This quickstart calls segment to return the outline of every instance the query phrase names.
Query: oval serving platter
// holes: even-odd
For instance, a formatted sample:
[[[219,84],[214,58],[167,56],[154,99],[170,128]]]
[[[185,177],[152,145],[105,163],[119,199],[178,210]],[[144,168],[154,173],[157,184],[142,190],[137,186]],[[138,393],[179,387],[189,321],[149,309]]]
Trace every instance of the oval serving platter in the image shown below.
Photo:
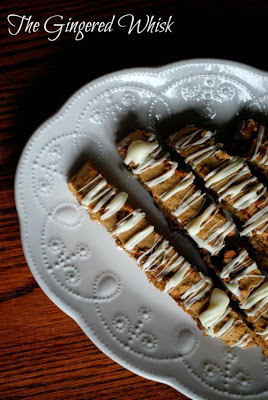
[[[85,333],[104,353],[123,366],[144,377],[168,384],[193,399],[234,399],[263,400],[268,398],[268,362],[257,347],[247,351],[237,348],[227,348],[218,340],[204,337],[192,321],[167,294],[161,293],[148,283],[144,274],[127,255],[118,249],[103,227],[90,220],[86,211],[80,207],[66,185],[71,175],[88,158],[114,184],[121,190],[128,190],[132,204],[143,208],[160,233],[165,234],[178,251],[200,268],[204,268],[196,250],[189,240],[176,233],[170,231],[162,215],[154,206],[149,194],[145,193],[137,181],[128,179],[114,144],[125,134],[139,127],[155,131],[162,137],[187,123],[197,122],[220,129],[245,112],[266,117],[268,107],[268,74],[237,63],[219,60],[197,59],[177,63],[157,68],[140,68],[121,71],[107,75],[88,84],[74,94],[56,114],[36,130],[25,147],[17,168],[15,184],[16,204],[19,216],[23,249],[28,264],[39,285],[52,301],[75,320]]]

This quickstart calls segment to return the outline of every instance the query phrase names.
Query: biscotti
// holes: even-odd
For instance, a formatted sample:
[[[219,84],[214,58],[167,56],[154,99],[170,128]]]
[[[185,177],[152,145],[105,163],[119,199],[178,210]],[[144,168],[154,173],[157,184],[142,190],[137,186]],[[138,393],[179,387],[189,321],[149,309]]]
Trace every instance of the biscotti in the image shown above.
[[[264,351],[268,356],[268,281],[267,276],[262,275],[258,267],[253,259],[249,255],[245,248],[238,242],[235,242],[224,249],[216,256],[212,257],[208,254],[205,255],[204,260],[206,264],[215,270],[217,274],[223,282],[232,299],[239,301],[239,307],[244,310],[251,306],[246,312],[246,321],[253,326],[254,330],[260,338]]]
[[[226,237],[235,234],[235,227],[233,222],[227,219],[220,209],[215,206],[206,196],[204,192],[196,188],[194,181],[194,175],[186,170],[178,169],[178,164],[170,160],[169,154],[164,152],[153,133],[137,130],[126,137],[116,146],[125,163],[133,174],[137,176],[144,186],[150,193],[163,212],[179,230],[186,230],[198,245],[212,254],[217,254],[224,247]]]
[[[118,144],[117,148],[129,170],[136,175],[167,217],[172,220],[174,226],[179,230],[188,232],[201,249],[202,254],[216,256],[225,246],[225,237],[234,233],[234,225],[211,201],[205,200],[205,195],[196,186],[192,174],[177,168],[177,164],[170,160],[169,155],[164,153],[154,134],[141,131],[135,131],[126,137]],[[220,264],[215,268],[217,258],[210,257],[208,265],[214,269],[222,281],[230,297],[239,303],[240,309],[244,309],[256,291],[267,286],[267,277],[262,274],[257,265],[250,257],[246,250],[241,245],[238,255],[232,249],[229,253],[237,256],[234,260],[230,259],[230,264],[226,265]],[[260,295],[252,305],[252,309],[247,310],[248,315],[245,319],[253,325],[263,348],[268,354],[268,334],[266,334],[268,321],[266,317],[260,320],[260,315],[267,314],[268,304],[264,304],[260,309],[253,307],[268,295],[268,290],[265,290],[262,298]],[[199,193],[197,198],[202,200],[196,210],[194,194]],[[178,209],[185,210],[180,214],[176,213]],[[228,253],[228,247],[224,254]],[[253,312],[254,318],[250,317]],[[264,328],[265,319],[266,324]]]
[[[232,142],[231,150],[233,154],[237,154],[245,158],[248,162],[253,172],[261,174],[265,180],[266,185],[268,181],[268,131],[266,127],[251,119],[243,122],[239,125],[237,131],[235,132],[234,139]]]
[[[241,225],[240,234],[246,238],[251,245],[252,252],[261,267],[268,270],[268,193],[266,188],[251,172],[248,166],[243,158],[236,156],[232,156],[222,149],[222,144],[215,141],[215,132],[200,129],[195,126],[188,126],[170,136],[168,143],[182,156],[185,161],[204,182],[206,187],[218,200],[221,205],[234,216]]]
[[[145,272],[149,280],[160,290],[166,292],[196,321],[199,328],[209,335],[217,337],[230,346],[238,346],[245,349],[252,347],[256,336],[229,305],[229,300],[225,292],[220,289],[215,288],[211,279],[195,269],[185,259],[179,255],[163,236],[159,235],[149,223],[141,210],[134,210],[127,201],[127,193],[120,192],[106,181],[88,161],[82,168],[69,182],[69,187],[81,205],[87,209],[92,219],[104,225],[118,246],[127,252]]]

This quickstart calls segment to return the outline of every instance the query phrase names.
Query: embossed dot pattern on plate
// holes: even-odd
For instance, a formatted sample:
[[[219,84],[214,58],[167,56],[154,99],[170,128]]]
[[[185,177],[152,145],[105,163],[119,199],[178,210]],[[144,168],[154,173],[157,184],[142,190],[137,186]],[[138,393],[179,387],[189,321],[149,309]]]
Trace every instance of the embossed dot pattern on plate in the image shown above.
[[[226,123],[242,111],[268,113],[268,79],[265,73],[239,64],[215,60],[193,60],[153,69],[138,69],[121,71],[106,76],[86,85],[74,95],[60,111],[37,130],[26,145],[19,164],[16,176],[16,203],[20,219],[23,248],[28,263],[35,278],[46,293],[58,306],[75,319],[91,340],[109,356],[124,366],[143,376],[167,383],[194,399],[235,399],[264,400],[268,397],[267,362],[256,347],[246,352],[238,348],[226,349],[221,342],[202,335],[193,322],[167,295],[159,292],[146,281],[146,277],[124,253],[119,251],[103,228],[90,220],[85,210],[76,203],[67,186],[68,180],[76,165],[88,158],[97,166],[103,166],[123,187],[128,188],[137,204],[142,200],[153,219],[160,217],[151,200],[134,181],[131,186],[129,180],[122,172],[120,161],[115,148],[118,137],[136,127],[142,127],[156,131],[160,125],[165,129],[175,115],[179,122],[181,117],[193,112],[203,120],[217,124]],[[190,243],[185,248],[193,260],[194,253],[198,264],[198,256]],[[163,225],[163,232],[167,229],[158,218],[159,226]]]

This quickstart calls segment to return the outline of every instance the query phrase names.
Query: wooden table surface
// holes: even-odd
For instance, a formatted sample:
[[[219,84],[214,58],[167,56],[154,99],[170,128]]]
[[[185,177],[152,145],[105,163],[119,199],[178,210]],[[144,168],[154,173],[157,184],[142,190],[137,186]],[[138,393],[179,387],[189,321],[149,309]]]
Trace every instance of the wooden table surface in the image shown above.
[[[1,333],[0,338],[0,399],[10,400],[23,399],[53,400],[58,399],[159,399],[187,399],[184,395],[165,385],[141,378],[112,361],[95,347],[71,318],[58,309],[41,290],[32,275],[25,260],[21,246],[18,219],[15,206],[13,189],[15,170],[22,148],[35,128],[60,107],[73,92],[89,81],[106,73],[127,67],[159,65],[182,59],[201,57],[225,58],[247,63],[267,70],[267,54],[256,50],[256,44],[262,40],[266,26],[263,17],[267,17],[267,5],[265,1],[248,0],[217,2],[211,0],[179,2],[175,0],[122,1],[118,0],[68,1],[36,0],[16,1],[1,1],[0,9],[1,21],[0,41],[1,47],[0,61],[1,75],[0,115],[1,207],[0,245],[1,255],[0,306]],[[33,34],[21,33],[15,36],[8,35],[7,14],[33,15],[34,20],[42,22],[51,15],[60,14],[67,18],[71,17],[76,20],[94,20],[107,19],[114,14],[122,15],[135,12],[136,17],[147,14],[160,16],[173,14],[175,22],[174,32],[170,34],[128,35],[116,32],[108,34],[91,34],[78,43],[69,34],[62,35],[56,42],[49,42],[43,29]],[[216,46],[212,40],[212,35],[216,40]]]

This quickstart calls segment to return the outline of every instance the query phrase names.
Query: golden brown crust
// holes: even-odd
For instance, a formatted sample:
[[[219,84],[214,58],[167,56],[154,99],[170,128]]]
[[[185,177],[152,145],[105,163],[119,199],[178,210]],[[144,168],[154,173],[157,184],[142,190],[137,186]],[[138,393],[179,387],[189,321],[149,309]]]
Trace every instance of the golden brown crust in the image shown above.
[[[188,173],[188,171],[182,170],[175,170],[174,175],[166,181],[150,188],[145,184],[152,179],[158,177],[166,171],[165,167],[171,160],[167,159],[160,164],[154,166],[147,170],[136,175],[146,189],[151,195],[168,220],[171,220],[174,227],[184,233],[186,232],[185,228],[189,220],[192,218],[196,211],[195,207],[189,207],[187,214],[187,218],[180,216],[180,221],[172,214],[173,210],[179,203],[181,199],[186,196],[186,191],[180,191],[170,199],[163,201],[160,195],[183,179]],[[238,281],[240,296],[235,296],[225,287],[226,291],[232,299],[241,303],[250,295],[251,291],[261,285],[265,279],[256,265],[250,276],[248,275]],[[117,148],[124,161],[126,158],[129,146],[137,140],[147,141],[152,134],[147,132],[135,131],[126,137],[119,143]],[[218,229],[222,225],[227,222],[225,215],[219,212],[213,216],[209,215],[208,220],[204,227],[200,232],[199,237],[204,240],[208,237],[208,233],[214,228]],[[216,262],[220,257],[211,257],[207,251],[202,250],[203,257],[210,267],[214,269],[220,277],[224,265]],[[263,338],[258,336],[257,341],[264,351],[268,351],[268,345]],[[263,330],[263,325],[258,323],[253,327],[257,332]],[[229,283],[233,276],[226,279],[222,279],[223,283]],[[129,169],[134,170],[137,166],[130,162]],[[194,192],[198,191],[193,182],[191,186]],[[238,255],[228,247],[230,254],[233,253],[233,257]],[[245,265],[249,262],[249,256],[244,259]],[[205,203],[199,214],[208,206]],[[252,318],[244,318],[251,324]],[[241,271],[236,271],[236,275],[244,269],[241,264]],[[187,134],[192,130],[188,128],[185,130]],[[244,249],[241,246],[241,251]],[[226,249],[225,252],[229,253]]]
[[[195,283],[201,280],[201,275],[194,268],[190,266],[190,273],[180,284],[175,286],[169,293],[172,298],[195,320],[198,326],[202,329],[198,316],[207,308],[212,289],[208,290],[200,300],[195,302],[192,306],[186,309],[185,304],[181,296]],[[136,233],[145,227],[150,225],[144,217],[133,229],[116,236],[116,244],[126,251],[133,258],[137,261],[138,257],[151,247],[161,237],[155,230],[143,240],[137,244],[133,250],[129,251],[124,247],[126,242]],[[90,181],[98,176],[96,169],[88,162],[82,168],[69,182],[69,187],[72,192],[80,203],[87,192],[88,188],[83,189]],[[126,202],[116,214],[106,219],[100,219],[105,211],[105,205],[96,212],[93,211],[96,204],[96,201],[88,205],[87,209],[91,217],[106,227],[110,233],[113,231],[118,221],[130,214],[135,210]],[[237,322],[233,329],[229,332],[221,339],[228,345],[234,345],[245,333],[249,335],[250,341],[244,348],[250,348],[253,344],[253,337],[256,342],[255,336],[251,330],[243,323],[235,312],[231,310],[230,314],[234,317]],[[160,281],[157,278],[157,272],[161,271],[165,267],[165,263],[156,263],[158,270],[146,271],[145,272],[150,282],[154,284],[159,289],[163,291],[166,284],[181,266],[181,263],[169,274]],[[171,246],[165,262],[168,262],[172,256],[176,255],[175,251]],[[112,188],[107,182],[103,189]],[[139,266],[142,266],[148,256],[144,255],[144,259]],[[217,332],[222,324],[222,320],[216,327]]]
[[[226,291],[233,300],[241,303],[246,300],[251,293],[267,281],[267,277],[263,276],[257,266],[247,253],[241,264],[225,279],[222,281],[229,283],[244,270],[244,268],[255,264],[255,267],[246,278],[239,281],[239,297],[225,287]],[[215,271],[219,276],[225,266],[239,256],[244,249],[242,245],[237,241],[230,244],[219,253],[219,255],[212,257],[207,253],[203,258],[207,265]],[[253,316],[246,316],[247,321],[253,328],[257,332],[262,332],[266,329],[268,322],[267,303]],[[266,335],[259,335],[259,344],[268,355],[268,336],[265,340]]]
[[[172,213],[181,202],[188,199],[194,194],[200,192],[193,183],[183,190],[181,190],[165,201],[161,201],[161,195],[173,187],[184,179],[189,172],[190,171],[179,169],[175,169],[174,174],[163,182],[154,186],[149,188],[145,183],[167,172],[172,167],[170,166],[171,160],[167,159],[156,166],[136,175],[145,188],[151,195],[163,213],[172,224],[173,227],[182,231],[187,234],[185,228],[188,222],[195,216],[197,216],[202,213],[207,206],[211,204],[211,202],[207,200],[205,195],[200,193],[199,200],[194,202],[191,202],[184,212],[177,217]],[[128,147],[133,141],[140,140],[145,142],[153,133],[137,130],[126,137],[118,143],[117,148],[123,160],[125,159]],[[208,232],[214,227],[218,229],[226,223],[226,216],[219,210],[209,221],[209,217],[204,229],[201,229],[198,236],[202,240],[206,240],[209,236]],[[235,230],[233,229],[228,236],[235,235]],[[162,151],[159,156],[163,155],[165,151]],[[132,164],[130,164],[129,169],[131,171]],[[216,237],[212,244],[216,242]]]
[[[219,205],[224,207],[224,209],[232,214],[236,221],[238,221],[241,225],[246,222],[259,211],[262,210],[268,200],[268,192],[266,190],[261,197],[256,200],[251,202],[245,209],[239,210],[233,206],[235,199],[228,197],[224,198]],[[267,271],[268,271],[268,229],[266,228],[261,234],[258,229],[254,229],[251,236],[244,236],[250,245],[249,249],[261,267]],[[222,161],[231,159],[231,156],[225,151],[220,149],[195,166],[195,172],[203,181],[212,170]],[[194,145],[188,148],[182,148],[177,146],[178,141],[184,138],[188,135],[198,130],[199,128],[195,126],[190,126],[180,130],[171,136],[168,141],[169,145],[174,149],[185,159],[203,147],[199,145]],[[220,196],[220,189],[225,185],[227,180],[219,182],[208,189],[218,200]],[[237,185],[247,178],[254,178],[254,177],[248,169],[248,172],[241,177],[236,182]],[[216,145],[215,138],[213,137],[205,142],[206,147]],[[248,189],[251,189],[259,183],[256,177],[247,186]],[[208,131],[200,129],[200,133],[194,138],[197,140],[204,136]],[[189,165],[193,165],[193,160],[189,160]]]
[[[231,150],[233,154],[237,154],[241,156],[246,158],[250,165],[254,173],[260,173],[265,180],[265,183],[268,183],[268,163],[261,162],[267,151],[268,145],[268,130],[265,128],[259,148],[257,156],[252,161],[257,144],[258,135],[261,125],[257,122],[251,119],[246,121],[242,121],[239,125],[235,134],[234,139]]]
[[[138,258],[156,242],[162,237],[154,231],[135,247],[134,251],[128,251],[124,248],[124,244],[135,234],[146,228],[149,224],[144,217],[134,228],[118,235],[115,239],[117,245],[123,249],[133,258],[137,261]],[[91,168],[91,165],[88,161],[82,168],[69,182],[68,186],[79,202],[82,200],[84,191],[79,192],[86,184],[99,175],[94,167]],[[94,214],[93,209],[97,202],[94,202],[88,206],[87,209],[92,219],[96,220],[104,226],[110,233],[114,229],[117,223],[123,218],[132,213],[135,210],[126,202],[120,211],[108,219],[102,220],[100,218],[104,210],[103,208]],[[196,283],[200,278],[200,274],[191,267],[191,273],[188,278],[185,279],[180,287],[173,290],[171,294],[178,303],[180,302],[180,298],[189,288],[193,282]],[[159,282],[154,273],[146,272],[148,278],[158,289],[163,290],[166,282],[169,278],[169,275]],[[198,307],[203,310],[209,298],[207,295],[207,299],[205,298],[189,310],[191,315],[196,317],[197,315],[195,309]],[[166,255],[169,260],[175,253],[174,249],[171,248],[170,252]],[[111,186],[108,182],[103,189]]]

